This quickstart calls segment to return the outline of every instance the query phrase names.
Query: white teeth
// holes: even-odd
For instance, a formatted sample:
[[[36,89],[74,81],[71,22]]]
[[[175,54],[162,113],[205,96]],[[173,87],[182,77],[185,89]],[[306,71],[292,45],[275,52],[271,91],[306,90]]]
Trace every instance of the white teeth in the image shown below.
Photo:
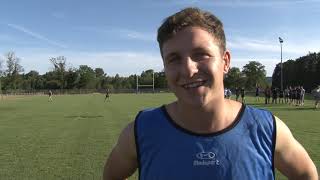
[[[200,82],[195,82],[182,86],[185,88],[193,88],[203,85],[204,82],[202,81],[198,81]]]

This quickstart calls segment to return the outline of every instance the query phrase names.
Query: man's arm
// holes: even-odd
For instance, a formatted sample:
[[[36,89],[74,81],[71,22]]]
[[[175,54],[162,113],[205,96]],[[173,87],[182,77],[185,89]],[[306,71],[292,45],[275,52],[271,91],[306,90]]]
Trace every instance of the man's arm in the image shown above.
[[[280,172],[286,176],[291,180],[318,180],[317,170],[314,163],[313,163],[305,149],[302,146],[293,136],[289,129],[279,118],[275,117],[276,121],[277,129],[275,156],[274,163],[275,161],[275,166]]]
[[[132,122],[123,130],[120,136],[116,145],[113,149],[108,158],[104,168],[103,179],[106,180],[123,180],[132,175],[135,171],[138,166],[137,159],[135,143],[134,132],[134,122]]]

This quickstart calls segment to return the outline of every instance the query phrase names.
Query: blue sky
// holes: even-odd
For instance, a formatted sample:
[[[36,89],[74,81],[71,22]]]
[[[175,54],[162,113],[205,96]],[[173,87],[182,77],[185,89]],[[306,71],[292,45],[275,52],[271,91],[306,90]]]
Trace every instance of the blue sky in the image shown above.
[[[283,48],[283,60],[294,59],[312,52],[320,52],[320,0],[274,0],[270,1],[238,0],[129,0],[100,1],[68,0],[30,0],[26,1],[10,0],[0,0],[0,59],[7,51],[14,51],[20,59],[26,73],[34,69],[42,74],[53,69],[48,58],[64,55],[67,59],[68,67],[76,67],[85,64],[94,68],[101,67],[107,74],[112,76],[118,73],[122,76],[139,73],[140,74],[143,70],[152,69],[156,71],[162,71],[163,67],[161,58],[156,40],[156,31],[164,18],[186,7],[193,6],[199,7],[212,12],[222,20],[226,31],[227,47],[231,52],[232,57],[231,66],[240,68],[254,59],[266,66],[267,75],[271,76],[276,63],[280,62],[280,45],[278,39],[279,35],[284,39]]]

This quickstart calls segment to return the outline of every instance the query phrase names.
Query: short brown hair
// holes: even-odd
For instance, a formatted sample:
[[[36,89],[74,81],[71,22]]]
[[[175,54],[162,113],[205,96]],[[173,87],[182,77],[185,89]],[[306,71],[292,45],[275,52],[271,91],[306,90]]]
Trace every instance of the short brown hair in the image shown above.
[[[226,51],[226,41],[222,23],[216,16],[209,12],[201,10],[201,9],[193,7],[189,7],[182,10],[172,15],[165,19],[163,23],[158,29],[157,41],[158,41],[161,53],[162,55],[162,47],[164,43],[175,35],[179,31],[186,27],[199,27],[208,32],[212,34],[215,39],[217,40],[222,51]]]

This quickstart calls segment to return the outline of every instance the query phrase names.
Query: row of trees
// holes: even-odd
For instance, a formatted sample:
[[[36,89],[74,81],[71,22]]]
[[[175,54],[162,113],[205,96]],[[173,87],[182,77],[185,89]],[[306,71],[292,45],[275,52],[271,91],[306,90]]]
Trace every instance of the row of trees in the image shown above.
[[[20,64],[20,58],[17,57],[14,52],[5,53],[5,60],[0,61],[3,64],[0,64],[0,89],[8,91],[13,90],[32,90],[55,89],[107,89],[105,88],[114,89],[136,89],[136,75],[131,75],[128,77],[122,77],[118,75],[112,76],[107,75],[102,68],[96,68],[94,69],[86,65],[81,65],[77,68],[65,66],[67,61],[65,56],[54,57],[49,59],[53,66],[52,70],[41,75],[35,70],[25,73],[23,68]],[[267,86],[265,66],[256,61],[251,61],[243,67],[242,71],[236,67],[231,68],[225,79],[225,87],[233,89],[237,87],[244,87],[247,89],[254,89],[256,85],[263,86]],[[155,72],[152,70],[145,70],[139,76],[139,84],[152,84],[152,77],[154,77],[155,88],[168,88],[164,72]]]
[[[107,76],[107,75],[102,68],[96,68],[94,69],[86,65],[81,65],[77,68],[71,67],[67,67],[67,62],[66,57],[62,56],[50,58],[49,60],[53,66],[52,70],[41,75],[37,71],[33,70],[24,74],[24,70],[20,63],[20,58],[17,57],[14,52],[9,52],[4,55],[5,60],[0,60],[0,90],[8,91],[17,90],[33,90],[56,89],[107,89],[105,88],[114,89],[136,89],[136,75],[131,75],[128,77],[122,77],[118,75],[112,76]],[[155,88],[167,88],[165,77],[163,72],[153,72],[153,70],[145,70],[139,76],[139,84],[152,84],[154,75]]]
[[[311,91],[313,89],[318,85],[320,85],[320,53],[310,53],[307,55],[299,58],[295,60],[289,60],[285,62],[282,64],[283,68],[282,70],[283,76],[283,86],[284,88],[288,86],[302,86],[302,84],[307,91]],[[272,78],[272,83],[274,86],[281,87],[281,65],[279,62],[274,70]]]

